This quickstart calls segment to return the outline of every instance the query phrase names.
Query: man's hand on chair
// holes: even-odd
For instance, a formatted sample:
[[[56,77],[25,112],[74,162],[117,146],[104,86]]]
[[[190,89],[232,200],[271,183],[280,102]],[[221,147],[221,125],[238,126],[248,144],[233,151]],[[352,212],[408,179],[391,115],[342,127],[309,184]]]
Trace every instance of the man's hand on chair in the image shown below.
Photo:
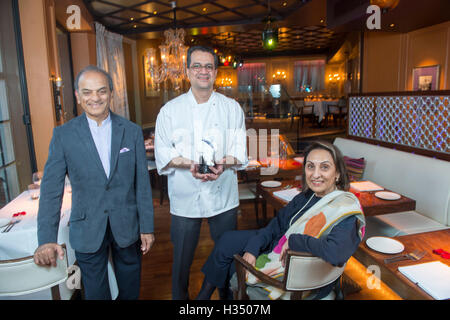
[[[64,258],[64,251],[62,247],[56,243],[49,243],[41,245],[37,248],[34,254],[34,261],[37,265],[46,266],[50,266],[56,267],[57,257],[61,260]]]

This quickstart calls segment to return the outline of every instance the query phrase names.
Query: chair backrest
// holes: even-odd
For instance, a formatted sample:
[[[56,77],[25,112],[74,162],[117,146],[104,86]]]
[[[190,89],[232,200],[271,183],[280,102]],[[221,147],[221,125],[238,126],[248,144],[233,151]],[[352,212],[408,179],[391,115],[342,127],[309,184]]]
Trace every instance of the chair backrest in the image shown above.
[[[287,290],[295,291],[316,289],[327,285],[338,279],[344,271],[345,265],[341,267],[336,267],[318,257],[310,256],[290,256],[289,264],[287,268],[288,271],[285,280],[285,286]]]
[[[0,296],[12,296],[28,294],[51,288],[67,280],[68,274],[68,264],[66,250],[64,250],[64,260],[57,259],[57,267],[47,267],[39,266],[34,263],[33,256],[12,260],[6,260],[0,261]]]
[[[303,108],[303,114],[313,114],[314,112],[314,105],[304,105]]]

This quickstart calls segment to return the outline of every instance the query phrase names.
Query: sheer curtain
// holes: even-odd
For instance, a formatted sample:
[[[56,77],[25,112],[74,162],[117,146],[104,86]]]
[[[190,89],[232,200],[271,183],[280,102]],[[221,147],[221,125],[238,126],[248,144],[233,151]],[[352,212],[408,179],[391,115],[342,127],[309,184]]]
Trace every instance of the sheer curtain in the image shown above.
[[[266,72],[266,67],[265,63],[245,63],[244,66],[238,69],[238,82],[239,92],[260,92],[264,91],[265,80]]]
[[[294,62],[294,79],[295,87],[297,92],[307,92],[320,91],[324,89],[325,65],[325,60],[306,60],[304,61],[298,61]]]
[[[113,81],[114,89],[113,99],[111,107],[112,111],[128,119],[129,119],[129,108],[128,104],[125,71],[124,54],[123,52],[122,35],[117,34],[107,31],[104,26],[96,22],[95,21],[96,33],[97,65],[99,67],[108,72],[111,76]]]

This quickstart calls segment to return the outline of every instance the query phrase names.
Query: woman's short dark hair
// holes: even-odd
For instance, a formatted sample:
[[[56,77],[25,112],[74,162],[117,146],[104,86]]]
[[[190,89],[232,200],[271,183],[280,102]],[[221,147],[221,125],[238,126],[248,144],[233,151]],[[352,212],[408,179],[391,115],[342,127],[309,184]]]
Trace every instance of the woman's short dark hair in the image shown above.
[[[196,51],[200,51],[209,53],[213,56],[214,60],[214,66],[216,70],[218,67],[218,59],[217,55],[211,47],[203,46],[199,46],[201,45],[197,46],[194,46],[189,48],[187,54],[187,68],[190,68],[191,61],[191,57],[192,53]]]
[[[340,174],[337,183],[336,181],[336,186],[339,190],[348,191],[350,186],[348,174],[346,165],[342,154],[338,148],[332,144],[328,142],[322,141],[314,141],[307,148],[304,153],[303,169],[302,174],[302,191],[308,190],[309,188],[306,182],[306,174],[305,169],[308,156],[312,151],[317,149],[321,149],[325,150],[329,152],[333,160],[336,170]]]
[[[110,91],[113,91],[113,81],[109,73],[102,69],[96,66],[92,65],[88,65],[88,66],[82,69],[77,75],[75,79],[74,85],[75,91],[78,91],[79,87],[79,81],[82,75],[87,72],[96,72],[101,73],[107,78],[109,86]]]

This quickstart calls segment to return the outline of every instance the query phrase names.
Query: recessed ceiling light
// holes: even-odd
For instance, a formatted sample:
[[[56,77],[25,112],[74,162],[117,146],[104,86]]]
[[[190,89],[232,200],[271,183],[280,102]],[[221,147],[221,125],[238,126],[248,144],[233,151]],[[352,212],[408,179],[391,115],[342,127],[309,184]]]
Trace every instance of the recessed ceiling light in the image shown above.
[[[133,28],[137,28],[137,25],[133,25]]]
[[[156,9],[154,12],[153,10],[153,14],[156,15],[157,13]]]
[[[135,19],[132,17],[131,16],[130,21],[133,21]]]

